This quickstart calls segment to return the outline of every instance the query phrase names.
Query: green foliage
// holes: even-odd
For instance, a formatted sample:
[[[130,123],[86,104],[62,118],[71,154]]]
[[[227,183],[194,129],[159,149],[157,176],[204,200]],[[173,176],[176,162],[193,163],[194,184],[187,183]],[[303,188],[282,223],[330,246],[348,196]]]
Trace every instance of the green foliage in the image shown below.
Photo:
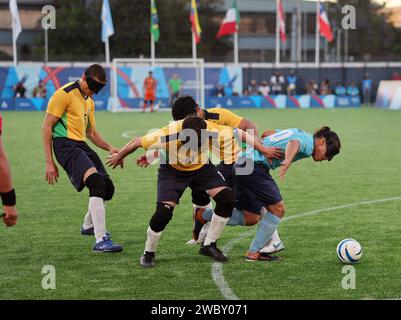
[[[104,60],[104,45],[101,39],[101,28],[100,13],[102,0],[93,1],[71,0],[71,1],[56,1],[57,17],[57,29],[49,31],[49,52],[50,60]],[[112,13],[115,31],[115,35],[110,38],[111,57],[129,57],[133,58],[143,56],[150,57],[150,1],[138,0],[109,0]],[[160,38],[156,46],[156,56],[160,58],[175,57],[192,57],[192,49],[191,26],[189,19],[190,11],[190,2],[186,0],[156,1],[159,19]],[[215,40],[220,22],[213,19],[215,7],[223,1],[219,0],[201,2],[198,8],[199,17],[202,29],[202,43],[198,45],[199,54],[205,58],[225,57],[227,51],[230,47],[226,40]],[[43,35],[39,41],[43,45]]]

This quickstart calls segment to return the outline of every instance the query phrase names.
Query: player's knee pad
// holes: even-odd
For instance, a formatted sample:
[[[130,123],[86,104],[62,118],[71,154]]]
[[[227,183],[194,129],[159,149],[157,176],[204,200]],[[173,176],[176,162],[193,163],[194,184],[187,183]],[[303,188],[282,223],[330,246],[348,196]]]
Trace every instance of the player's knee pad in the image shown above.
[[[104,200],[106,201],[110,201],[113,197],[115,190],[114,184],[113,183],[111,179],[108,176],[104,177],[104,178],[106,186],[106,196]]]
[[[88,188],[90,197],[98,197],[104,199],[106,198],[106,183],[104,179],[105,178],[100,175],[101,174],[95,173],[91,175],[86,179],[85,184]]]
[[[159,232],[163,231],[171,219],[172,219],[174,207],[168,204],[164,203],[158,202],[155,214],[152,217],[150,221],[150,225],[151,229],[155,232]]]
[[[209,204],[210,202],[210,198],[208,194],[204,191],[200,191],[194,190],[192,192],[192,203],[198,206],[205,206]]]
[[[231,217],[234,206],[235,198],[234,194],[232,190],[228,188],[227,188],[219,192],[214,198],[215,203],[216,201],[215,213],[219,216],[224,218],[228,218]]]

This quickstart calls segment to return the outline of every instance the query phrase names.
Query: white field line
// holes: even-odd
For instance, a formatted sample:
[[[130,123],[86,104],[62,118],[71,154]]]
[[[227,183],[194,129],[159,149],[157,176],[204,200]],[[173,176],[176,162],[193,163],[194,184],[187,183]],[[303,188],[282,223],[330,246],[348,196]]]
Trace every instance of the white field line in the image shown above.
[[[344,205],[329,208],[325,208],[286,217],[281,221],[283,222],[308,216],[316,215],[321,213],[334,211],[338,210],[351,208],[357,206],[369,205],[393,201],[397,201],[401,200],[401,196],[399,197],[394,197],[382,199],[377,200],[365,201]],[[213,279],[216,285],[219,289],[223,296],[227,300],[240,300],[240,298],[236,296],[225,279],[223,273],[223,263],[214,262],[211,266],[211,271]],[[247,232],[242,234],[238,237],[232,240],[223,247],[223,251],[227,254],[235,245],[238,242],[256,232],[255,230],[251,230]]]

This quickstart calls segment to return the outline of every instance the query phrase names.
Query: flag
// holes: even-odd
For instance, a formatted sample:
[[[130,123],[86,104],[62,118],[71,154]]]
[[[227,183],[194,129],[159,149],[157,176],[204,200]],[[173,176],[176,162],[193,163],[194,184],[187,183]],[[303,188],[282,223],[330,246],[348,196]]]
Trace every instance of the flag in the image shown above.
[[[13,25],[12,23],[13,31],[13,43],[16,43],[18,37],[22,30],[19,14],[18,10],[17,1],[15,0],[10,0],[9,5],[9,7],[11,14]]]
[[[217,38],[228,35],[238,32],[240,20],[240,16],[239,11],[237,6],[237,2],[238,1],[234,0],[232,2],[231,8],[229,8],[221,25],[218,33],[216,37]]]
[[[101,15],[102,27],[102,42],[106,42],[110,36],[114,35],[114,29],[112,17],[109,2],[108,0],[103,0]]]
[[[285,15],[282,4],[282,0],[278,0],[278,13],[279,25],[280,37],[282,42],[286,42],[286,30]]]
[[[321,36],[325,37],[329,43],[330,42],[333,41],[333,35],[331,27],[326,13],[323,4],[320,4],[319,26]]]
[[[191,6],[190,21],[192,25],[192,31],[195,36],[196,41],[197,45],[200,41],[201,39],[201,33],[202,31],[199,22],[198,14],[197,9],[197,5],[196,0],[191,0]]]
[[[151,16],[150,31],[152,35],[153,33],[154,41],[157,42],[158,42],[160,35],[159,25],[159,21],[157,11],[155,0],[151,0]]]

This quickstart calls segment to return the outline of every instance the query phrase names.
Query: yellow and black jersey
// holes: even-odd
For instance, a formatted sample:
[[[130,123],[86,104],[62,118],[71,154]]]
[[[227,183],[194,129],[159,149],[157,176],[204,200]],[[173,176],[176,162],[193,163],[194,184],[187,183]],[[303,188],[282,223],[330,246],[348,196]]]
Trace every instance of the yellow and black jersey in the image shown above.
[[[219,125],[227,126],[235,128],[238,128],[243,118],[228,110],[223,108],[212,108],[207,110],[203,110],[204,112],[204,120],[209,121]]]
[[[90,96],[85,99],[81,91],[78,81],[67,84],[54,93],[49,102],[46,112],[60,119],[53,128],[53,138],[62,137],[71,139],[77,141],[86,141],[86,131],[88,127],[95,127],[95,119],[94,115],[95,105],[93,100]]]
[[[218,156],[222,155],[227,159],[227,163],[231,163],[235,161],[241,149],[241,145],[237,137],[236,129],[228,126],[222,126],[206,121],[207,125],[206,131],[209,142],[204,144],[201,149],[194,152],[181,141],[180,134],[182,130],[183,119],[172,123],[165,127],[147,135],[142,137],[141,144],[144,149],[160,149],[164,150],[167,162],[174,168],[180,171],[194,171],[199,169],[206,164],[210,162],[209,158],[210,152]]]

